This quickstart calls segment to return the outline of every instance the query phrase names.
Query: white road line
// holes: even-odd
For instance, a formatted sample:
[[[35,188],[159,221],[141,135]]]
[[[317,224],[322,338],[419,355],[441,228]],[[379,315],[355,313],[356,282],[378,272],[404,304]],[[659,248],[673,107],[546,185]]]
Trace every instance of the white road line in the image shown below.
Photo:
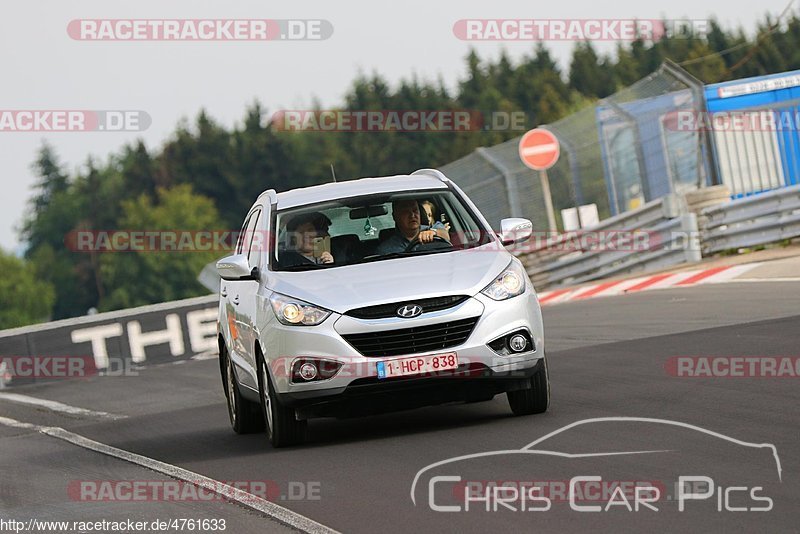
[[[16,428],[26,428],[71,443],[80,447],[129,462],[197,486],[212,492],[226,499],[263,514],[279,522],[308,534],[339,534],[338,532],[311,519],[250,493],[213,479],[176,466],[92,440],[59,427],[48,427],[31,424],[0,416],[0,424]]]
[[[0,424],[10,427],[17,428],[21,428],[34,430],[38,431],[38,425],[31,424],[18,421],[13,419],[0,416]]]
[[[127,416],[113,414],[105,412],[86,409],[65,404],[55,401],[48,400],[15,393],[6,393],[0,393],[0,400],[5,400],[16,403],[40,407],[47,409],[51,411],[73,415],[96,417],[108,419],[122,419]]]
[[[191,357],[191,359],[196,361],[200,360],[217,359],[219,355],[219,349],[214,349],[214,350],[202,353],[197,354]]]
[[[727,281],[729,282],[736,283],[741,282],[745,282],[749,283],[754,282],[800,282],[800,277],[778,277],[776,278],[738,278]]]

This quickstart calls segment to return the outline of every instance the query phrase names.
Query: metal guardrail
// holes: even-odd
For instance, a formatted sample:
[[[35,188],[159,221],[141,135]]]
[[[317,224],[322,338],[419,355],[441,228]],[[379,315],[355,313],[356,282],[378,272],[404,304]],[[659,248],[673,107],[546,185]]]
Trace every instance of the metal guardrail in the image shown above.
[[[771,191],[702,210],[702,239],[704,255],[731,249],[762,245],[800,236],[800,186],[792,186]]]
[[[680,195],[671,195],[648,203],[638,209],[604,220],[601,224],[580,231],[561,234],[534,246],[517,252],[537,289],[579,284],[587,281],[633,273],[658,270],[675,265],[700,261],[702,257],[722,251],[768,244],[800,236],[800,186],[793,186],[762,193],[748,198],[720,203],[728,196],[725,188],[697,190],[687,195],[690,199]],[[621,233],[627,236],[622,239],[614,236]],[[592,245],[582,246],[587,241]]]
[[[650,202],[637,209],[610,218],[595,226],[575,232],[566,232],[547,240],[540,246],[518,253],[537,289],[582,283],[590,280],[630,273],[655,270],[678,264],[701,260],[698,228],[696,215],[688,212],[684,198],[677,195],[671,195]]]

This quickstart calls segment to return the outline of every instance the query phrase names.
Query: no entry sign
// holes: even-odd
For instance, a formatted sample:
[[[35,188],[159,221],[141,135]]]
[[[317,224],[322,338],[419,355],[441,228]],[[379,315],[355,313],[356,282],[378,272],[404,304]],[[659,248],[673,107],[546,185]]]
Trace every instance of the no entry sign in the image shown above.
[[[553,166],[557,161],[559,157],[560,151],[559,143],[555,135],[545,129],[537,128],[527,132],[522,137],[519,144],[519,154],[522,161],[525,165],[535,170],[546,170]]]

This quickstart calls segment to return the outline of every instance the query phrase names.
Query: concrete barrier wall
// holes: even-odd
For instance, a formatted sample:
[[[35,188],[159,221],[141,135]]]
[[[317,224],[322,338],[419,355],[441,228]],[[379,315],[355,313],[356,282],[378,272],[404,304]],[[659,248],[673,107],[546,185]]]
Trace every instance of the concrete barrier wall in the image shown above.
[[[201,297],[88,316],[31,326],[0,331],[0,387],[50,380],[99,374],[119,374],[137,366],[187,359],[199,354],[218,351],[216,342],[218,295]]]

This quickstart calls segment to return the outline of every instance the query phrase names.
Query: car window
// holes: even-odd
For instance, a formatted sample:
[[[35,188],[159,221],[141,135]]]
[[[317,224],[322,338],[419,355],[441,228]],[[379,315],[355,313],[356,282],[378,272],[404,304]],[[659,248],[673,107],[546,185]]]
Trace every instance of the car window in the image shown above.
[[[244,230],[240,237],[240,242],[237,248],[237,254],[247,254],[249,262],[252,256],[252,252],[256,225],[258,221],[261,209],[259,208],[255,210],[248,216]],[[257,265],[251,262],[250,262],[251,267]]]
[[[249,224],[252,213],[250,213],[245,219],[238,236],[236,245],[235,250],[235,254],[241,254],[243,249],[247,226]]]
[[[248,244],[247,248],[248,252],[248,262],[251,267],[255,267],[260,265],[261,251],[264,245],[263,242],[263,233],[258,231],[262,210],[258,209],[251,218],[253,222],[249,229]]]
[[[439,247],[425,246],[411,252],[438,253],[480,246],[491,241],[490,232],[483,227],[474,213],[452,190],[438,190],[389,193],[344,199],[280,210],[276,213],[275,226],[278,230],[278,238],[273,248],[272,270],[302,270],[322,267],[331,268],[369,261],[380,261],[398,256],[386,254],[386,247],[381,246],[388,238],[398,240],[393,208],[395,202],[416,201],[419,211],[419,223],[422,230],[430,227],[422,202],[429,202],[433,207],[435,223],[433,227],[439,235],[448,235]],[[404,241],[392,250],[401,249],[406,254]]]

